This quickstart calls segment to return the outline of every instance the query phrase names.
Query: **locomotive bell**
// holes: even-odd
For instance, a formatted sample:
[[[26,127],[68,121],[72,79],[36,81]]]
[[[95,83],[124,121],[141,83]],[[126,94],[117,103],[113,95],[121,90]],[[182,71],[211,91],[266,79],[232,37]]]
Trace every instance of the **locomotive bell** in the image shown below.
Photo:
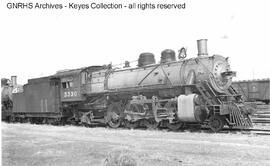
[[[198,57],[204,56],[208,56],[207,45],[207,39],[199,39],[201,40],[197,40],[198,55]]]
[[[129,61],[125,61],[125,65],[124,68],[126,68],[130,67],[130,62]]]

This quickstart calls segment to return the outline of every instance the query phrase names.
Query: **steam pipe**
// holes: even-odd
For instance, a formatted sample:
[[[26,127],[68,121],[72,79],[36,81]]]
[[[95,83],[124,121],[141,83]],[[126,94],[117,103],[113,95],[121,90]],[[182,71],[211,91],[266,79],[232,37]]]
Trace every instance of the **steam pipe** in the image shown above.
[[[11,76],[11,82],[12,86],[17,86],[17,76]]]

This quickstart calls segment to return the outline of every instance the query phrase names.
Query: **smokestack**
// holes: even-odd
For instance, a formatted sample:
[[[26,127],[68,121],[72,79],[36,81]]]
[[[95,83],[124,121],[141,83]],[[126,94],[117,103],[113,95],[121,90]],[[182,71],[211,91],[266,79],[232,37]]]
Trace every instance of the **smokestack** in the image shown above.
[[[12,86],[17,86],[17,76],[11,76],[11,80]]]
[[[198,57],[204,56],[208,56],[207,45],[207,39],[199,39],[201,40],[197,40],[198,53]]]

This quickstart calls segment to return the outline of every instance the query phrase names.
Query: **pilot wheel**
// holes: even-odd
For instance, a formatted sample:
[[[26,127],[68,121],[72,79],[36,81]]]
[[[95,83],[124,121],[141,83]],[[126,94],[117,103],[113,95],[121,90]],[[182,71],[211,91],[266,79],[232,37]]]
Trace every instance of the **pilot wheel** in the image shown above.
[[[126,120],[125,122],[125,126],[129,129],[134,129],[138,127],[139,125],[139,121],[136,121],[134,122]]]
[[[184,124],[180,122],[172,123],[167,122],[166,125],[170,130],[175,131],[176,131],[184,126]]]
[[[157,129],[157,128],[159,124],[159,123],[156,122],[154,118],[149,118],[151,119],[146,119],[144,120],[144,124],[148,130],[149,129],[152,130]]]
[[[214,115],[210,117],[209,121],[209,125],[211,129],[213,132],[217,132],[221,130],[224,126],[224,122],[221,116],[215,115]]]

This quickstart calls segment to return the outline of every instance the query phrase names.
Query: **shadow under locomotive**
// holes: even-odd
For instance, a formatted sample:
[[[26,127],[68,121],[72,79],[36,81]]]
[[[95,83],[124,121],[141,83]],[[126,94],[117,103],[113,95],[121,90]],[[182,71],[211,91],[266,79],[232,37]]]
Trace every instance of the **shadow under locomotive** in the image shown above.
[[[224,126],[245,128],[252,127],[252,122],[249,116],[253,111],[253,108],[242,101],[241,96],[235,91],[231,85],[233,76],[235,76],[235,72],[231,71],[228,58],[218,55],[208,56],[207,50],[206,39],[197,40],[198,48],[198,56],[195,58],[185,59],[186,55],[186,51],[183,47],[179,52],[177,61],[173,50],[164,50],[161,54],[161,61],[156,65],[154,55],[150,53],[142,53],[139,58],[137,67],[130,67],[128,62],[126,62],[124,68],[114,68],[110,65],[98,66],[92,66],[78,69],[61,71],[51,76],[33,79],[29,79],[27,84],[23,86],[23,92],[13,94],[12,100],[13,104],[12,113],[9,117],[9,121],[14,121],[42,123],[60,123],[83,124],[90,125],[99,123],[106,124],[113,128],[124,126],[128,128],[135,128],[141,126],[153,129],[159,126],[167,127],[172,130],[176,130],[184,126],[184,124],[192,124],[207,125],[215,132],[220,131]]]

